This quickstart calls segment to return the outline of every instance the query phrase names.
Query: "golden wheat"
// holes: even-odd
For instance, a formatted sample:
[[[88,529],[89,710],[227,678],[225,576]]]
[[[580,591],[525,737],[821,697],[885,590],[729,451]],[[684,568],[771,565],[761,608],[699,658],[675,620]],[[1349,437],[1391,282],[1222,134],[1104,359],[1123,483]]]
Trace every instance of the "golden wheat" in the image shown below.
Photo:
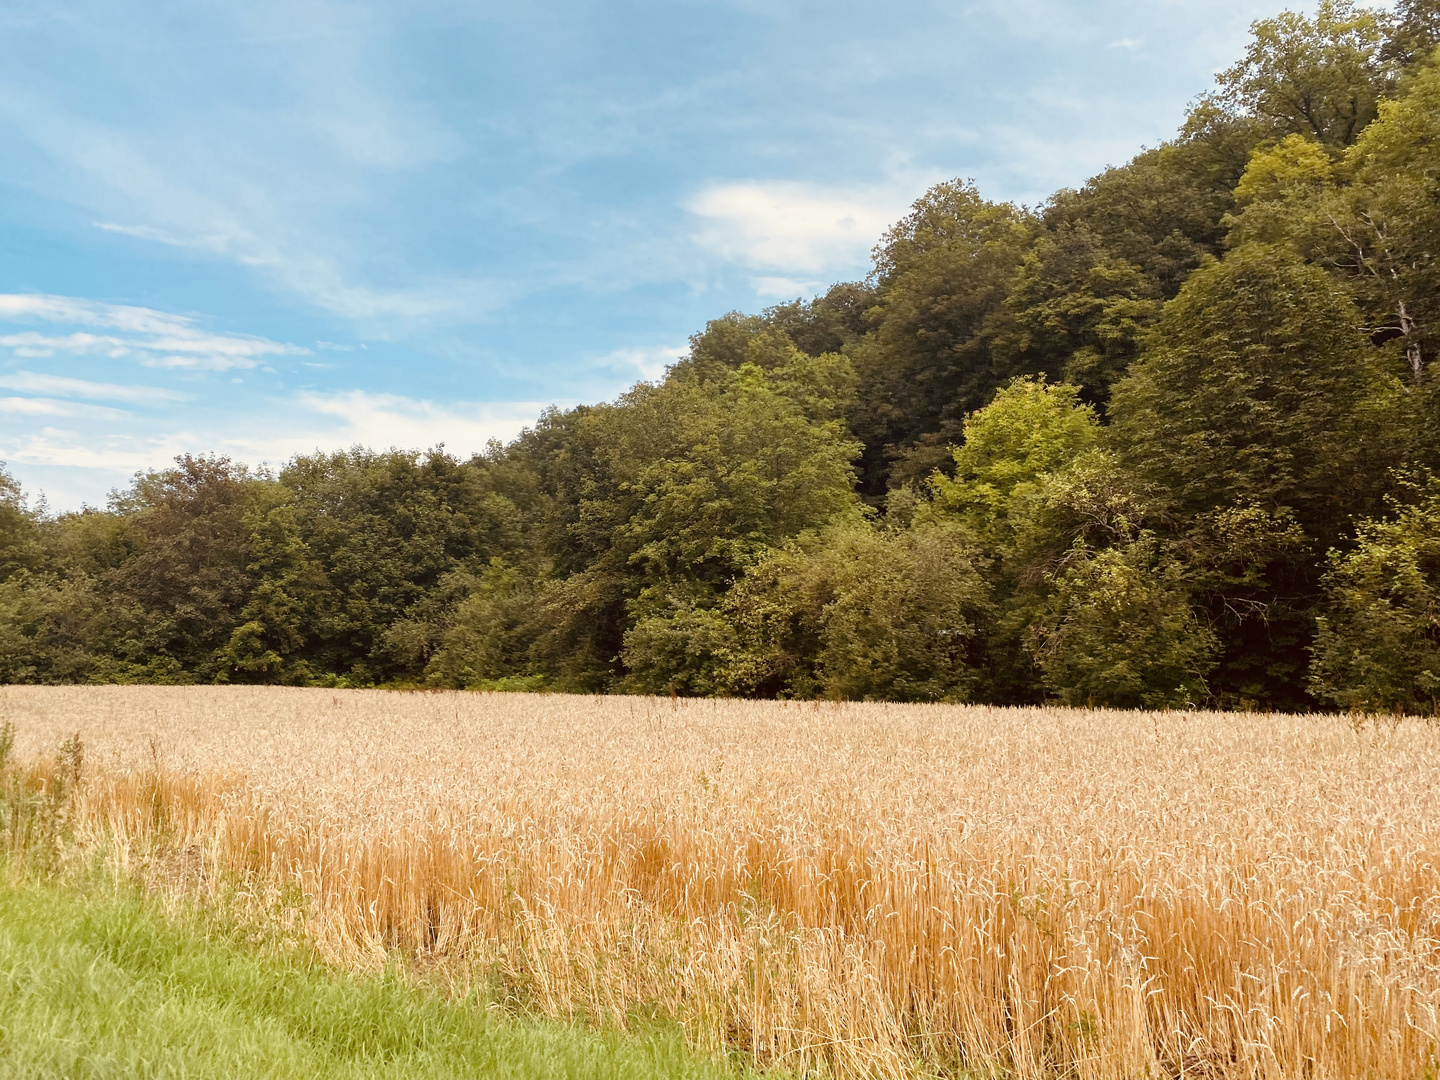
[[[32,755],[79,731],[91,773],[79,816],[120,855],[160,841],[205,863],[202,883],[239,875],[272,889],[305,890],[310,933],[339,962],[374,965],[394,950],[496,974],[541,1009],[623,1022],[642,1007],[675,1016],[700,1046],[747,1048],[760,1062],[849,1076],[1002,1070],[1015,1077],[1424,1077],[1440,1051],[1440,728],[1419,723],[1358,725],[1344,718],[1165,713],[227,688],[4,688],[0,708]]]

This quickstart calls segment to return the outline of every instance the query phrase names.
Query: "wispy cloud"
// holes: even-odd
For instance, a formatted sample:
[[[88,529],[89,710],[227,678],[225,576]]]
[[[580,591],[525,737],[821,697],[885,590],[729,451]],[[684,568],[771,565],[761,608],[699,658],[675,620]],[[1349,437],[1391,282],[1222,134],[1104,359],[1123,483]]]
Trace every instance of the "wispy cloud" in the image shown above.
[[[788,181],[715,182],[705,187],[685,204],[685,208],[703,222],[693,239],[704,248],[728,260],[752,269],[780,271],[784,274],[820,274],[862,266],[875,240],[906,211],[913,191],[842,188]],[[758,280],[773,283],[784,279],[772,277]]]
[[[220,139],[211,131],[172,134],[102,122],[22,86],[7,85],[0,97],[0,123],[8,120],[52,162],[71,200],[88,207],[97,230],[221,258],[253,270],[264,284],[285,297],[361,323],[418,325],[475,321],[505,303],[518,292],[513,278],[476,276],[462,271],[397,275],[390,254],[360,251],[352,229],[336,229],[334,221],[373,199],[383,176],[429,167],[458,155],[463,142],[419,103],[405,103],[361,85],[359,69],[317,70],[297,106],[270,116],[258,131],[254,115]],[[286,146],[285,169],[278,175],[271,155],[254,153],[257,144]]]
[[[1115,49],[1134,50],[1140,48],[1143,44],[1142,39],[1130,38],[1126,37],[1109,42],[1106,46],[1107,49]]]
[[[769,276],[752,279],[751,285],[758,297],[789,300],[817,295],[826,289],[827,282],[820,280],[803,280],[794,278]]]
[[[116,420],[124,418],[129,414],[121,409],[108,409],[103,405],[84,405],[74,402],[64,402],[54,397],[0,397],[0,412],[18,416],[55,416],[59,418],[98,420]]]
[[[427,448],[442,442],[454,452],[464,454],[481,450],[490,439],[509,440],[539,415],[544,405],[538,402],[440,404],[393,394],[353,390],[327,394],[303,394],[298,401],[310,411],[340,422],[315,433],[319,446],[363,444],[370,447]]]
[[[101,420],[118,420],[129,416],[125,411],[106,407],[48,398],[26,397],[0,397],[0,413],[33,417],[77,418]]]
[[[188,395],[172,390],[149,386],[109,384],[74,378],[20,371],[0,376],[0,388],[70,398],[74,397],[142,404],[158,402],[174,402],[186,400]]]
[[[689,350],[688,344],[628,347],[615,350],[597,359],[596,366],[637,372],[642,379],[652,381],[663,378],[666,369],[687,355]]]
[[[359,445],[375,448],[425,449],[440,444],[461,457],[483,450],[490,439],[510,440],[541,413],[542,403],[440,403],[411,397],[355,391],[313,393],[274,403],[265,414],[215,418],[215,424],[200,426],[189,412],[173,414],[168,424],[135,423],[133,415],[100,406],[46,398],[0,397],[0,415],[15,415],[16,425],[0,424],[0,460],[40,470],[70,470],[70,489],[50,492],[56,505],[73,507],[138,472],[165,467],[177,454],[217,452],[251,464],[282,464],[297,454],[337,450]],[[110,421],[88,424],[75,421]]]
[[[230,237],[224,235],[200,236],[188,238],[177,236],[160,229],[143,225],[129,225],[97,221],[93,223],[95,227],[103,231],[180,248],[194,248],[213,251],[222,250],[228,245]]]
[[[257,272],[270,288],[332,314],[381,330],[398,325],[413,331],[429,325],[479,321],[535,287],[511,278],[424,274],[402,285],[375,285],[357,282],[358,269],[325,249],[336,247],[334,241],[317,238],[307,247],[294,243],[293,233],[304,231],[301,224],[258,231],[250,228],[217,228],[202,214],[196,213],[190,221],[180,222],[172,232],[149,226],[97,222],[94,226],[105,231],[172,247],[190,249],[225,258]]]
[[[284,252],[276,252],[265,261],[256,256],[255,264],[311,303],[327,311],[378,330],[399,326],[411,331],[437,324],[476,322],[523,295],[531,287],[516,280],[460,278],[437,278],[402,287],[381,287],[353,284],[330,260],[292,256]]]
[[[146,366],[219,371],[257,367],[269,357],[310,354],[308,349],[256,336],[213,332],[201,328],[193,318],[142,307],[109,304],[75,298],[38,294],[0,294],[0,321],[19,323],[36,321],[110,331],[106,334],[74,329],[58,334],[29,331],[0,335],[0,348],[10,348],[17,357],[41,358],[59,355],[84,355],[133,360]]]
[[[9,464],[21,463],[34,466],[101,471],[112,485],[127,475],[164,465],[176,455],[184,452],[184,447],[165,436],[146,438],[89,438],[75,430],[50,425],[0,441],[0,451]]]
[[[210,331],[195,318],[148,308],[42,294],[0,294],[0,339],[0,356],[66,359],[110,372],[116,359],[174,369],[171,379],[185,379],[178,388],[138,385],[24,368],[0,372],[0,459],[45,479],[57,505],[74,506],[144,470],[163,468],[178,454],[217,452],[245,462],[279,464],[299,453],[334,450],[356,445],[421,449],[442,443],[460,456],[482,450],[491,439],[510,440],[542,411],[541,402],[484,403],[424,398],[348,388],[296,393],[283,388],[289,377],[267,367],[277,357],[310,355],[308,349],[262,337]],[[271,374],[247,381],[239,397],[231,379],[194,378],[194,370],[233,371],[260,367]],[[655,350],[634,350],[628,357],[634,370],[662,360]],[[672,361],[681,349],[657,350]]]

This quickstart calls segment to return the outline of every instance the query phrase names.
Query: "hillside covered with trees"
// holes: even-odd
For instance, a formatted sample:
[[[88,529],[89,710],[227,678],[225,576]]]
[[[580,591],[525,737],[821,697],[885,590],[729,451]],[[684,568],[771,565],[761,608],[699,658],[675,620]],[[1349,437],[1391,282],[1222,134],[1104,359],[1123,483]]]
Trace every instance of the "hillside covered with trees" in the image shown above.
[[[1287,709],[1333,707],[1435,713],[1440,697],[1440,98],[1440,0],[1401,0],[1394,12],[1326,0],[1313,18],[1289,13],[1256,24],[1247,53],[1197,100],[1177,137],[1031,210],[992,201],[962,180],[935,186],[877,244],[872,274],[809,300],[712,320],[662,381],[639,384],[612,403],[548,412],[514,442],[463,461],[442,452],[360,450],[297,458],[272,475],[217,457],[186,458],[114,495],[109,508],[55,516],[31,511],[16,484],[0,472],[0,682],[247,682],[347,686],[395,685],[708,695]]]

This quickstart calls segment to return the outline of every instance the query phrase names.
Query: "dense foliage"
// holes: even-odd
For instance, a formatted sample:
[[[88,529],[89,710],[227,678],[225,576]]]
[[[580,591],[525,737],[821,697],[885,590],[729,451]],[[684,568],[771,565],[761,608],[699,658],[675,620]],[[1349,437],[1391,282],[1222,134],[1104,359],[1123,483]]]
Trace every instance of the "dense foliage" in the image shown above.
[[[1433,371],[1440,307],[1440,0],[1402,0],[1393,12],[1325,0],[1313,17],[1289,13],[1255,24],[1249,50],[1193,108],[1178,137],[1053,198],[1038,212],[989,201],[958,179],[927,191],[876,246],[873,273],[813,299],[711,321],[668,375],[604,405],[549,412],[514,442],[461,462],[439,450],[301,456],[272,476],[217,458],[186,458],[115,495],[108,509],[54,516],[29,510],[17,486],[0,472],[0,680],[391,684],[662,693],[1097,704],[1435,711],[1440,684],[1440,497],[1430,476],[1440,444],[1440,381]]]

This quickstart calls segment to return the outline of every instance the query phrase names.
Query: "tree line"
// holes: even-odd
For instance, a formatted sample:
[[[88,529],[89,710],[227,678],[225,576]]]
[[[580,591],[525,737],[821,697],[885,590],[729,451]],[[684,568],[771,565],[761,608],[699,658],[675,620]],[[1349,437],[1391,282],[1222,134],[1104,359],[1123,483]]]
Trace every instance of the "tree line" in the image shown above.
[[[665,376],[603,404],[547,413],[514,441],[461,461],[448,453],[364,450],[300,456],[273,473],[202,455],[139,477],[104,509],[55,515],[34,511],[0,470],[0,682],[228,682],[983,702],[1436,712],[1440,686],[1440,387],[1434,368],[1440,294],[1440,0],[1402,0],[1393,12],[1326,0],[1312,18],[1290,12],[1255,24],[1246,54],[1195,101],[1177,137],[1031,209],[989,201],[963,180],[932,187],[876,246],[872,273],[812,299],[712,320]]]

